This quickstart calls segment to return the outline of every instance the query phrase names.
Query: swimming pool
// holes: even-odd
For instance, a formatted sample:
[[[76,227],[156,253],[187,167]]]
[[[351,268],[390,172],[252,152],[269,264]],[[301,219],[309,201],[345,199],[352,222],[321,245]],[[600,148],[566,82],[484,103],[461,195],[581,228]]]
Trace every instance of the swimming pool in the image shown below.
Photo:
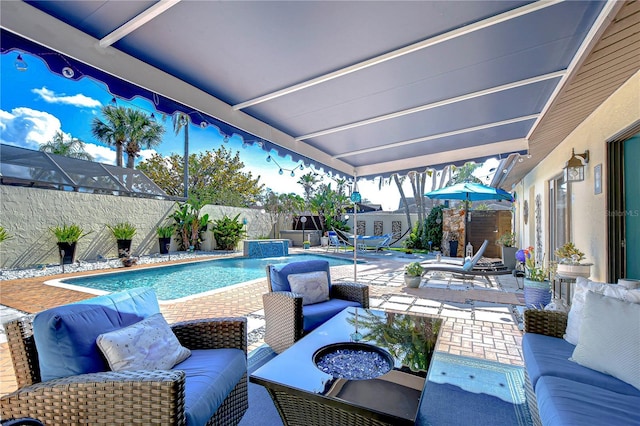
[[[336,266],[353,264],[353,261],[327,256],[308,254],[300,254],[282,257],[268,258],[250,258],[240,257],[219,259],[148,268],[118,272],[113,272],[88,276],[63,279],[51,284],[72,288],[76,286],[83,287],[88,291],[96,294],[100,294],[139,287],[151,287],[155,289],[159,300],[163,301],[179,299],[249,281],[266,277],[265,268],[267,264],[319,259],[329,261],[330,266]]]

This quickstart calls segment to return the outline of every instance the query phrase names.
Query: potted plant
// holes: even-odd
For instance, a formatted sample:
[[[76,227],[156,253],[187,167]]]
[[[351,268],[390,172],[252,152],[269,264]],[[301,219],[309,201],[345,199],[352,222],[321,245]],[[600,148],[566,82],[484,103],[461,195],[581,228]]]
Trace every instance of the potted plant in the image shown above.
[[[133,237],[136,233],[136,229],[135,226],[128,222],[117,223],[115,226],[106,225],[111,231],[113,235],[117,242],[118,253],[118,257],[121,258],[126,257],[126,253],[131,251],[131,242]]]
[[[405,272],[404,276],[405,284],[409,287],[414,288],[418,288],[422,279],[422,276],[424,269],[419,262],[411,262],[405,266]]]
[[[158,237],[160,252],[160,254],[168,254],[170,246],[171,238],[173,234],[175,229],[173,225],[166,225],[162,226],[157,226],[156,231]]]
[[[449,235],[449,240],[450,256],[453,257],[457,257],[458,241],[458,237],[457,233],[453,232],[452,231]]]
[[[303,240],[303,248],[305,249],[309,249],[310,247],[310,242],[309,240],[305,240],[304,242]]]
[[[572,242],[567,242],[555,251],[555,255],[558,261],[556,271],[556,275],[561,278],[572,279],[579,277],[589,278],[591,263],[580,264],[580,262],[585,258],[584,253],[577,248]]]
[[[517,260],[523,263],[525,271],[524,286],[524,296],[526,307],[530,308],[541,309],[551,302],[551,285],[549,279],[549,269],[538,263],[535,259],[534,247],[529,247],[526,249],[518,250],[516,253]]]
[[[516,259],[515,255],[518,249],[515,247],[516,241],[516,234],[512,232],[504,232],[497,241],[497,245],[501,245],[502,253],[502,263],[506,266],[508,270],[514,270],[516,266]]]
[[[50,228],[50,230],[56,238],[62,264],[71,264],[75,262],[75,258],[76,246],[79,239],[87,235],[78,224],[63,224]]]

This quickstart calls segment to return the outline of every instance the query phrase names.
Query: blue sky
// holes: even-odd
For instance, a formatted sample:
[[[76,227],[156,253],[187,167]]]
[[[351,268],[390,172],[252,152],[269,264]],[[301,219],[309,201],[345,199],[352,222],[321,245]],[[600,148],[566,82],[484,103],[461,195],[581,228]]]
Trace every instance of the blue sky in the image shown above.
[[[115,150],[96,140],[91,133],[91,123],[94,117],[101,116],[101,107],[111,104],[113,97],[103,83],[85,77],[77,81],[71,80],[50,72],[44,62],[37,57],[22,52],[22,56],[29,68],[25,71],[16,70],[17,52],[0,55],[0,142],[36,150],[51,139],[60,130],[68,137],[78,138],[86,143],[86,149],[98,162],[115,164]],[[203,129],[193,124],[190,128],[190,153],[208,150],[214,150],[223,144],[234,153],[238,151],[247,171],[251,171],[254,177],[260,175],[260,182],[277,193],[294,192],[303,195],[302,187],[296,183],[301,175],[314,169],[299,170],[299,164],[271,153],[275,161],[266,162],[268,154],[258,147],[242,148],[242,139],[235,135],[225,144],[217,129],[212,126]],[[394,210],[398,208],[400,196],[395,184],[388,185],[379,190],[378,180],[358,182],[359,189],[365,199],[383,206],[383,210]],[[165,124],[166,130],[162,143],[153,150],[143,150],[139,160],[150,157],[155,151],[164,156],[174,153],[184,154],[183,135],[174,135],[171,118],[155,113],[156,118]],[[151,101],[139,98],[129,101],[117,98],[117,105],[140,108],[150,114],[155,111]],[[496,161],[487,163],[476,175],[487,174],[486,170],[497,165]],[[414,196],[408,183],[404,187],[406,196]],[[279,175],[280,166],[286,171]],[[330,178],[324,178],[324,182],[331,183]],[[293,169],[295,176],[290,176]]]
[[[37,150],[39,146],[51,140],[57,131],[61,131],[68,137],[75,137],[85,142],[87,151],[99,162],[115,164],[115,150],[96,140],[91,133],[91,123],[94,117],[101,117],[101,107],[111,104],[113,97],[104,84],[88,78],[75,81],[51,73],[44,62],[37,57],[22,53],[22,57],[28,65],[27,71],[18,71],[15,66],[17,52],[0,55],[1,76],[0,97],[0,142]],[[302,193],[302,187],[296,183],[300,176],[310,169],[301,170],[288,158],[276,157],[276,163],[266,161],[268,154],[258,147],[242,148],[242,139],[235,135],[226,144],[215,127],[211,126],[205,129],[192,125],[190,129],[190,152],[214,150],[223,145],[234,152],[238,151],[247,171],[251,171],[254,176],[261,175],[260,182],[279,193],[288,192]],[[129,101],[117,98],[117,105],[139,108],[154,116],[167,127],[162,142],[155,150],[143,150],[140,160],[149,157],[156,151],[165,156],[175,152],[184,154],[182,133],[176,136],[173,131],[171,117],[164,117],[155,111],[152,102],[139,98]],[[288,170],[280,176],[278,164]],[[290,176],[290,169],[295,169],[295,177]]]

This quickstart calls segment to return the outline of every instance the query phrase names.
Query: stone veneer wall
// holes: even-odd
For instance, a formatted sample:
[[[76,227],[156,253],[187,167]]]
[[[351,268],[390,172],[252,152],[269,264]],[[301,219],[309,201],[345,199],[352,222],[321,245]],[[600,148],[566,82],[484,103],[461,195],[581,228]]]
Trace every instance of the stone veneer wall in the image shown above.
[[[158,239],[155,230],[156,226],[163,224],[175,210],[175,201],[82,193],[0,185],[0,223],[13,238],[0,244],[0,268],[20,268],[60,262],[56,242],[48,228],[58,225],[75,223],[91,233],[79,241],[76,254],[76,260],[96,260],[98,256],[117,257],[116,243],[106,225],[128,221],[136,226],[137,232],[132,241],[132,254],[137,255],[159,253]],[[219,219],[226,215],[233,217],[240,213],[240,219],[246,218],[249,238],[268,235],[271,229],[268,216],[258,210],[208,205],[202,209],[202,214],[208,213],[211,220]],[[205,233],[205,240],[202,245],[203,250],[214,250],[213,234],[210,230]],[[177,249],[176,241],[171,242],[171,251]]]
[[[441,251],[444,256],[450,256],[450,251],[448,241],[450,241],[452,234],[456,236],[459,243],[457,253],[458,257],[464,257],[465,237],[465,219],[464,210],[455,208],[453,209],[447,209],[443,210],[443,235]]]

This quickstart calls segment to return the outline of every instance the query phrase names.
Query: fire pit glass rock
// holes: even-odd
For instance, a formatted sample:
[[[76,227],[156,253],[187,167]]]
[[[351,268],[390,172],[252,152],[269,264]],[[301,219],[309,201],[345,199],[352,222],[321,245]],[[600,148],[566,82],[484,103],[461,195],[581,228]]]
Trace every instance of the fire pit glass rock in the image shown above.
[[[385,351],[372,345],[361,343],[338,343],[325,346],[316,351],[313,358],[316,365],[320,370],[335,377],[350,380],[364,380],[376,378],[390,371],[393,366],[393,358]]]

